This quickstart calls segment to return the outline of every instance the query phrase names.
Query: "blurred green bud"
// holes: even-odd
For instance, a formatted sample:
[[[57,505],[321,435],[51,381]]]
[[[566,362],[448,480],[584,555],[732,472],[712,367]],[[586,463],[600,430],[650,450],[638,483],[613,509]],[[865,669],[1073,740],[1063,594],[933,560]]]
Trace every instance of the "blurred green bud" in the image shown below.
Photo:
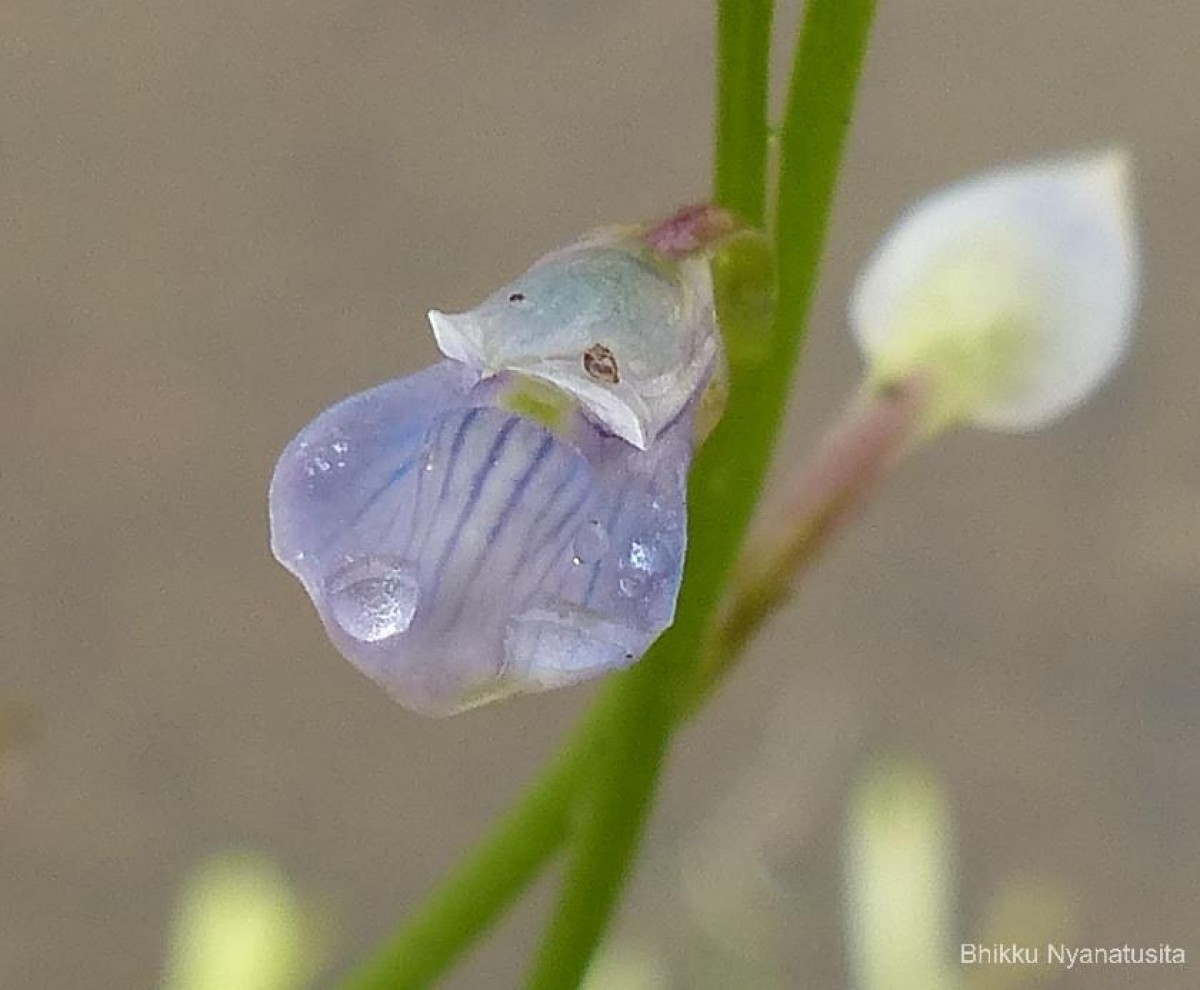
[[[579,990],[669,990],[670,980],[667,965],[657,952],[646,946],[626,941],[619,941],[602,946],[588,972]]]
[[[178,901],[172,929],[165,990],[295,990],[311,980],[317,966],[318,951],[314,950],[310,920],[286,877],[269,860],[252,854],[228,853],[207,858],[187,877]]]
[[[892,760],[868,768],[852,793],[846,837],[846,909],[852,971],[859,990],[948,990],[956,985],[951,954],[954,894],[953,823],[948,802],[936,777],[919,763]]]

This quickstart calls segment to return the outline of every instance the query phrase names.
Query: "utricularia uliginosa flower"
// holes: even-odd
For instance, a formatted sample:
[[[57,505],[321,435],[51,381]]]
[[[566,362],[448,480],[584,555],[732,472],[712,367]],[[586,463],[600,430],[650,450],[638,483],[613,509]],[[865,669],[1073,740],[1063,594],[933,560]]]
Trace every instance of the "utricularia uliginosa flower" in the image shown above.
[[[270,500],[273,552],[304,584],[333,642],[343,654],[413,711],[445,715],[509,695],[568,685],[634,663],[673,619],[686,547],[686,483],[692,452],[721,388],[725,355],[714,304],[708,247],[734,231],[727,214],[711,209],[685,212],[663,226],[601,230],[550,254],[467,313],[429,315],[444,362],[345,400],[319,416],[285,449],[272,481]],[[965,421],[1002,429],[1028,429],[1076,405],[1110,372],[1125,351],[1137,298],[1138,270],[1124,156],[1112,154],[998,171],[936,193],[914,206],[882,243],[860,278],[851,305],[851,326],[868,359],[871,388],[919,378],[927,384],[923,434]]]
[[[716,324],[708,260],[702,254],[674,256],[652,248],[642,228],[602,230],[546,256],[468,313],[429,313],[445,361],[345,400],[318,417],[286,448],[273,477],[270,501],[274,553],[305,585],[333,642],[343,654],[412,710],[447,715],[510,694],[556,688],[631,664],[672,621],[686,546],[686,485],[702,394],[720,378],[722,347]]]

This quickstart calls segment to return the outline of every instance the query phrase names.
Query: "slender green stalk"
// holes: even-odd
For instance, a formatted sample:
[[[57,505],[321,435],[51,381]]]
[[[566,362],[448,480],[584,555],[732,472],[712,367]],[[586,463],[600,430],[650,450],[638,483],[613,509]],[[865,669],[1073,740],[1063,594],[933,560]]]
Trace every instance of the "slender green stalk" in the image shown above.
[[[527,987],[531,990],[564,990],[578,986],[584,977],[598,939],[606,927],[636,853],[674,721],[672,712],[662,705],[663,692],[654,690],[644,676],[628,678],[622,685],[623,712],[607,734],[607,743],[599,751],[578,797],[576,828],[572,831],[569,859],[559,902],[540,947]]]
[[[575,789],[573,784],[581,765],[581,760],[558,761],[530,790],[518,808],[498,824],[485,841],[451,871],[392,941],[342,983],[347,990],[409,990],[428,986],[441,976],[510,903],[522,893],[553,851],[559,847],[565,837],[567,814]]]
[[[758,401],[751,415],[756,428],[743,433],[747,461],[766,464],[785,410],[785,397],[805,335],[807,314],[814,293],[845,140],[853,114],[853,102],[877,0],[815,0],[809,3],[791,78],[784,125],[779,136],[779,178],[774,220],[777,263],[780,275],[770,359],[761,366],[757,391]]]
[[[736,212],[753,227],[762,228],[765,219],[766,177],[768,154],[768,91],[773,10],[773,0],[718,0],[717,62],[717,105],[714,201]]]
[[[684,709],[688,680],[757,498],[783,410],[815,283],[838,171],[874,7],[874,0],[809,0],[792,79],[781,150],[780,194],[775,227],[781,286],[768,359],[733,380],[726,417],[696,461],[692,481],[693,514],[689,563],[674,627],[620,683],[627,696],[626,718],[589,785],[563,889],[528,983],[528,990],[568,990],[579,985],[614,911],[636,854],[676,719]]]
[[[341,983],[343,990],[414,990],[432,985],[482,934],[524,890],[566,838],[572,803],[593,757],[593,751],[611,722],[618,695],[609,687],[571,739],[514,808],[496,824],[487,838],[455,866],[442,880],[396,935]]]

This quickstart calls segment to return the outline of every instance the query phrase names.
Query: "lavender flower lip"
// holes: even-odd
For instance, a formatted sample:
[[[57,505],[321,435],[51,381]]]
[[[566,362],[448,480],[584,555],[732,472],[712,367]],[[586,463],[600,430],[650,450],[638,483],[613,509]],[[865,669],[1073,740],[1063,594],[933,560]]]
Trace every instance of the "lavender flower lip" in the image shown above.
[[[566,686],[633,663],[673,620],[686,549],[686,482],[694,445],[695,411],[721,354],[706,265],[662,259],[648,267],[644,242],[606,232],[549,256],[485,304],[486,320],[458,316],[468,328],[488,330],[478,341],[488,366],[466,353],[344,400],[319,416],[289,444],[276,467],[269,495],[273,552],[310,595],[331,641],[345,657],[413,711],[443,716],[510,695]],[[640,328],[644,319],[676,319],[675,327]],[[515,353],[520,370],[501,366]],[[537,361],[539,341],[549,358]]]

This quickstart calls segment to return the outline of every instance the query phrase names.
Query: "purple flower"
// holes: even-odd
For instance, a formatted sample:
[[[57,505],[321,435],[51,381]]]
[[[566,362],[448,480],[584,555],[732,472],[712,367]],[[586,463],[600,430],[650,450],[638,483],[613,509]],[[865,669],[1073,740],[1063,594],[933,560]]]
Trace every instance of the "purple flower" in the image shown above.
[[[686,481],[693,448],[694,409],[720,351],[706,339],[710,359],[700,373],[688,368],[688,393],[669,401],[656,395],[652,410],[676,408],[671,418],[648,416],[644,449],[617,434],[575,391],[536,375],[449,360],[343,400],[306,427],[283,452],[271,483],[272,550],[310,594],[331,640],[348,659],[414,711],[442,716],[506,696],[571,684],[635,662],[673,618],[686,544]],[[570,323],[561,303],[587,296],[589,319],[626,313],[638,319],[649,296],[679,297],[694,324],[697,298],[707,307],[707,335],[716,338],[706,269],[698,287],[694,267],[686,278],[664,276],[662,267],[616,266],[625,274],[613,280],[612,244],[603,246],[606,280],[598,291],[576,251],[557,282],[542,268],[523,292],[502,290],[500,297],[517,296],[513,328],[491,317],[488,333],[515,334],[530,317],[545,336],[554,334],[544,303]],[[619,386],[624,339],[636,326],[586,330],[597,338],[578,357],[578,375],[593,390]],[[551,345],[562,378],[562,347]],[[597,305],[598,293],[612,295],[608,307]],[[645,248],[625,248],[636,261]]]

